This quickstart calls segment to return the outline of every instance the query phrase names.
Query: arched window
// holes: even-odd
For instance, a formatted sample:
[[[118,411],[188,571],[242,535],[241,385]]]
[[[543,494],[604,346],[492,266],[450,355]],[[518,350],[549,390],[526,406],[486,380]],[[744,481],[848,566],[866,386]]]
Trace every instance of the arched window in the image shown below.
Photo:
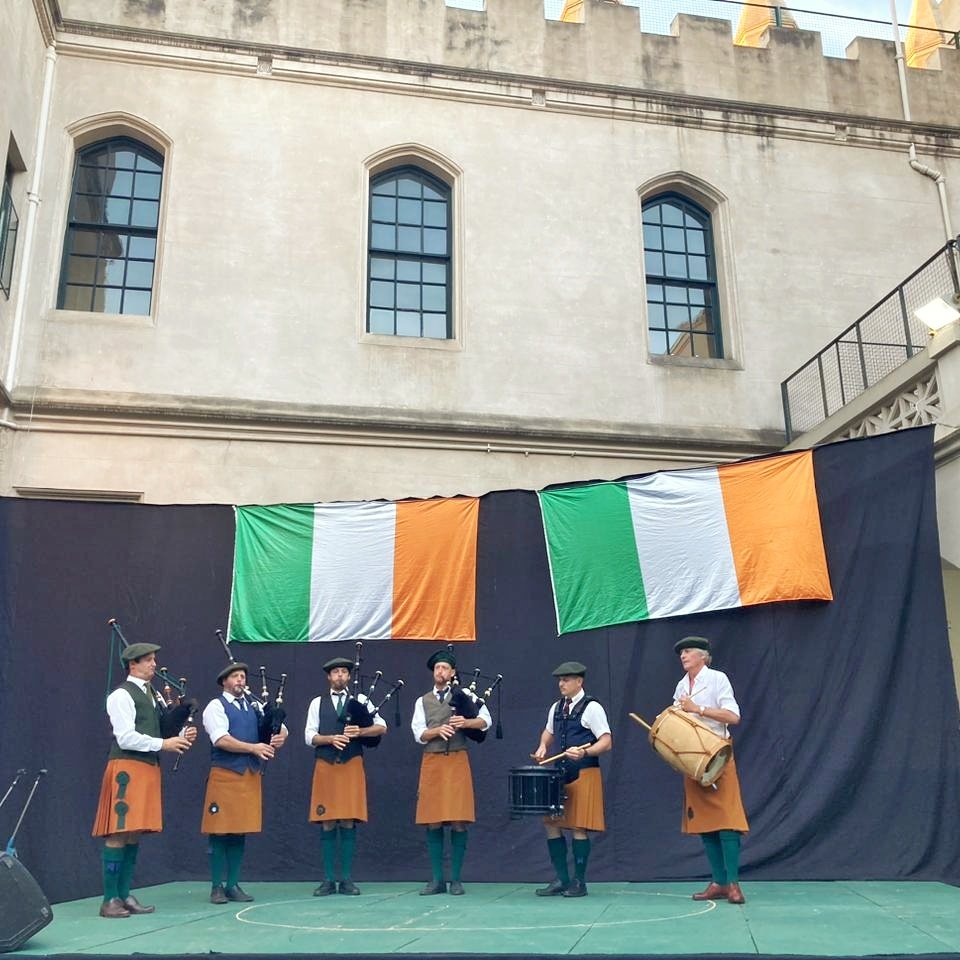
[[[706,358],[723,358],[716,267],[710,214],[698,205],[677,193],[663,193],[643,203],[642,216],[650,350],[652,354]]]
[[[130,138],[120,137],[95,143],[77,151],[64,248],[58,303],[60,309],[120,314],[147,315],[151,313],[164,157],[152,149]]]
[[[375,176],[370,181],[367,312],[368,333],[439,339],[452,338],[451,295],[452,286],[451,267],[451,190],[445,183],[417,167],[403,166]]]

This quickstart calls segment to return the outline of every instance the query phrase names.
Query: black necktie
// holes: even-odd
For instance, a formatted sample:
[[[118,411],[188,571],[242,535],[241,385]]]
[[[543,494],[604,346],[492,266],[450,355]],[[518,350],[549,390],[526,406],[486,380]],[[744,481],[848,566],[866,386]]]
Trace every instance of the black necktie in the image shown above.
[[[440,703],[444,702],[446,695],[448,691],[445,689],[437,692],[437,696]]]
[[[569,698],[565,698],[562,713],[563,718],[568,718],[570,714],[570,710],[571,702]]]

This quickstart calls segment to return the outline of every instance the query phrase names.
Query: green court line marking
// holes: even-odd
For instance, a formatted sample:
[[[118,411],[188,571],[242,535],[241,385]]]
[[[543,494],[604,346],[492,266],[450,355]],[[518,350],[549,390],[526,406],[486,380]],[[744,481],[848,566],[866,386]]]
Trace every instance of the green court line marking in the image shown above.
[[[423,922],[424,914],[409,918],[402,923],[384,927],[361,927],[334,925],[314,925],[292,924],[251,918],[247,915],[263,909],[289,904],[304,905],[303,899],[258,904],[244,908],[235,915],[237,920],[250,925],[307,932],[336,933],[402,933],[406,932],[429,933],[473,933],[490,931],[489,923],[481,926],[407,926],[412,922]],[[649,918],[635,918],[612,921],[597,920],[568,923],[546,923],[542,920],[521,926],[496,926],[499,932],[528,932],[536,930],[583,930],[581,937],[592,929],[610,928],[680,920],[700,916],[718,908],[716,901],[706,901],[702,907],[688,912]],[[685,894],[647,893],[640,891],[616,891],[616,895],[690,900]],[[451,911],[454,905],[446,904],[435,907],[427,916]],[[457,903],[457,914],[462,913],[462,908],[468,905]],[[599,912],[601,917],[609,908],[609,903]]]

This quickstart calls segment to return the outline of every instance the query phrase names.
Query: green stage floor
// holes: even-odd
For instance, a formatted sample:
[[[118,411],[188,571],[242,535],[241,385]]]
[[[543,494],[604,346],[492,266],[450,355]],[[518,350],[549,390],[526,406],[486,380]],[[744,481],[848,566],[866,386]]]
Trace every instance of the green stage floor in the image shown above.
[[[143,902],[157,904],[156,914],[119,920],[97,918],[98,898],[54,905],[54,921],[39,933],[16,955],[252,953],[290,955],[301,953],[380,954],[595,954],[618,955],[699,953],[841,955],[960,953],[960,888],[936,883],[858,882],[745,883],[746,906],[693,902],[689,895],[701,886],[694,883],[598,883],[589,885],[589,896],[582,899],[536,898],[533,884],[467,884],[465,897],[418,897],[419,884],[360,883],[363,896],[312,898],[312,884],[243,884],[257,902],[219,907],[208,903],[209,886],[199,883],[176,883],[136,891]]]

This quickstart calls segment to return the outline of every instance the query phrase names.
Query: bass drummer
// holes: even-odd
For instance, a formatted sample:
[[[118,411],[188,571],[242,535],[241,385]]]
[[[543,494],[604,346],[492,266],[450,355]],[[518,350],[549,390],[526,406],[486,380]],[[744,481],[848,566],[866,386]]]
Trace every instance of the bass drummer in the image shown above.
[[[693,895],[694,900],[725,900],[734,904],[743,904],[745,899],[739,884],[740,835],[748,830],[733,753],[713,786],[705,787],[690,777],[684,777],[684,811],[681,828],[683,833],[701,835],[711,870],[712,880],[704,890]],[[674,696],[674,705],[698,718],[718,736],[729,739],[728,727],[740,723],[740,711],[730,682],[725,673],[709,668],[712,660],[710,641],[702,637],[685,637],[673,645],[685,674],[678,684]]]
[[[537,896],[583,897],[587,895],[585,876],[591,847],[590,832],[602,832],[605,828],[602,784],[598,756],[612,748],[612,739],[605,711],[598,701],[586,695],[583,689],[587,667],[577,661],[566,661],[552,672],[557,679],[561,698],[550,707],[538,747],[532,757],[541,762],[557,747],[565,753],[560,763],[566,779],[564,809],[562,815],[544,818],[549,854],[557,875],[546,887],[535,890]],[[562,829],[571,830],[575,877],[570,878],[566,842]]]

